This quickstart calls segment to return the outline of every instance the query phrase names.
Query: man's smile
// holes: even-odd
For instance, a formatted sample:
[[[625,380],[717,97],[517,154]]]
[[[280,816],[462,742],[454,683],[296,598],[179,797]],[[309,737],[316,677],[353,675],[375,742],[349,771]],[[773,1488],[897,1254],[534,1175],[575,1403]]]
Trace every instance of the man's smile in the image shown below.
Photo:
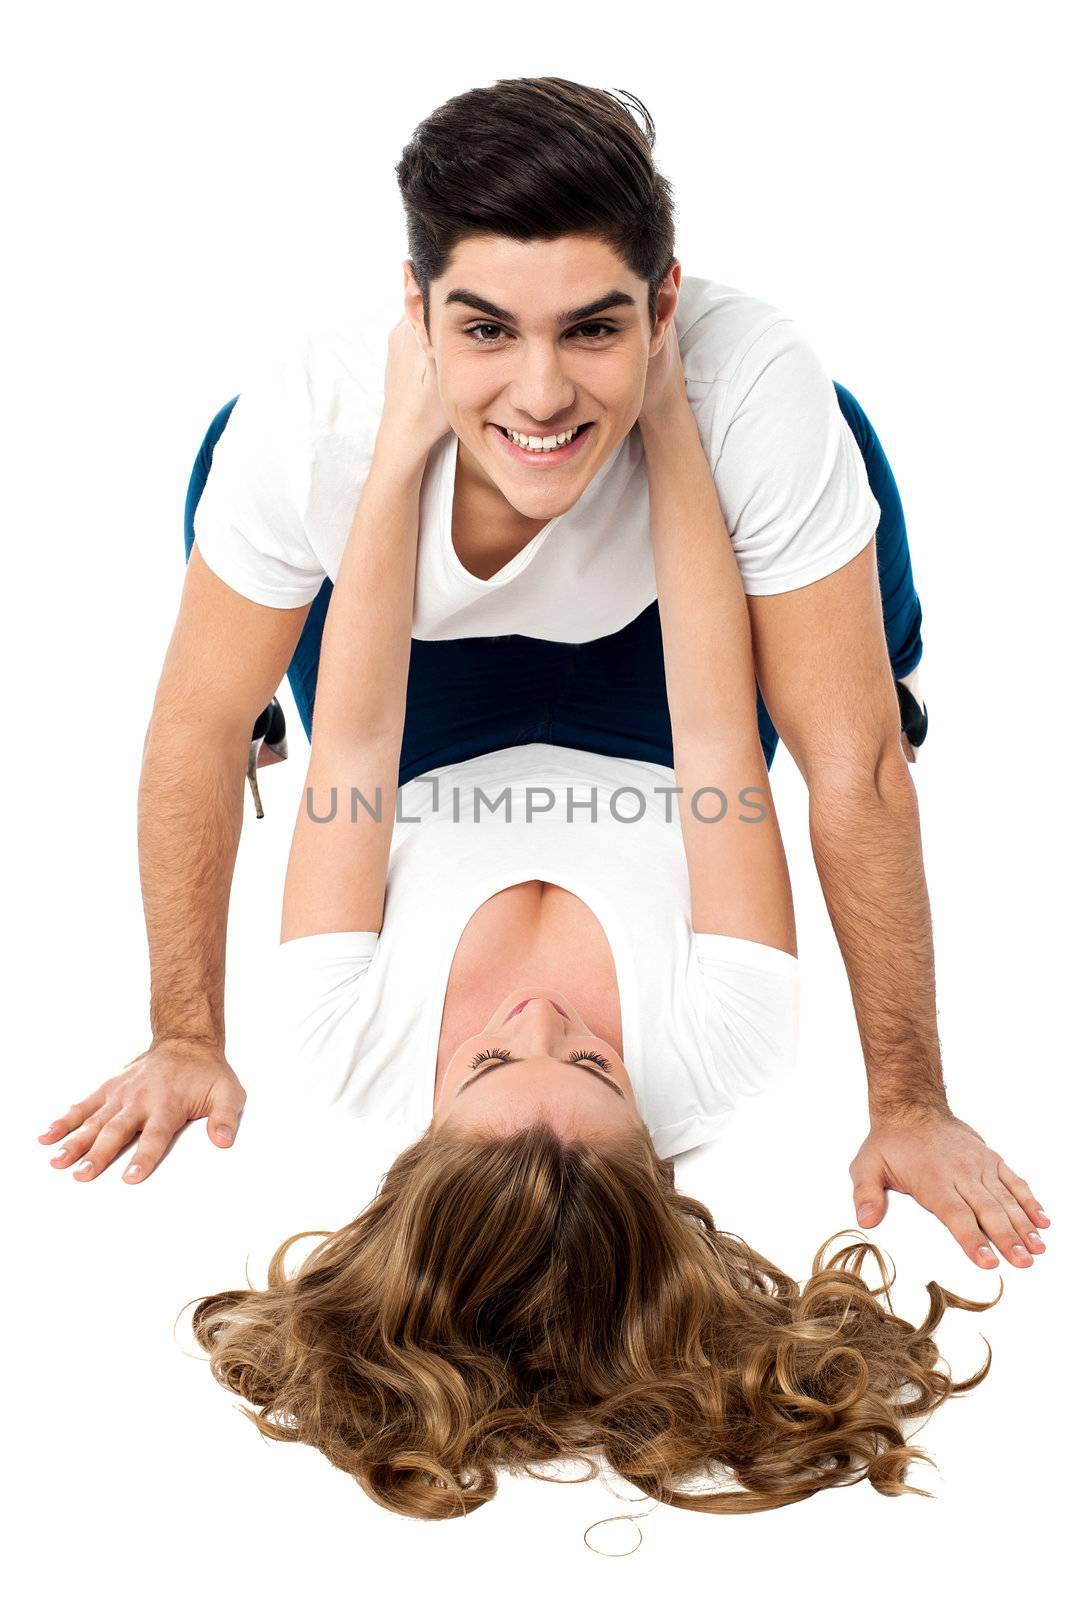
[[[537,467],[559,466],[574,460],[583,450],[585,440],[596,424],[587,422],[570,429],[550,434],[528,434],[521,430],[509,430],[498,423],[488,423],[489,430],[509,459],[515,460],[526,466]]]

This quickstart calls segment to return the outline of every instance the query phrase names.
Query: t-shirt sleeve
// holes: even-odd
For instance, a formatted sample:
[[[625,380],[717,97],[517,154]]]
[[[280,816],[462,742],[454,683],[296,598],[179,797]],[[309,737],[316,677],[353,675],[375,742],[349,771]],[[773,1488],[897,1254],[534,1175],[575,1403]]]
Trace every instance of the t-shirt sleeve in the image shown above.
[[[762,331],[739,359],[722,400],[723,423],[710,420],[717,403],[710,384],[689,383],[689,395],[706,444],[713,433],[720,441],[714,454],[707,450],[723,514],[730,532],[745,593],[765,596],[809,585],[848,563],[875,534],[881,510],[869,484],[862,453],[841,411],[833,383],[792,319],[781,318]]]
[[[204,561],[221,580],[250,600],[277,608],[298,608],[314,599],[326,574],[308,538],[304,515],[308,499],[314,438],[311,392],[307,371],[307,341],[262,367],[243,388],[214,447],[210,469],[193,518],[195,542]]]
[[[741,1096],[755,1096],[792,1071],[799,1055],[799,958],[777,948],[737,937],[695,932],[692,939],[703,992],[704,1024],[721,1090],[731,1104]]]
[[[332,1103],[342,1094],[354,1067],[354,1039],[365,978],[378,945],[379,934],[369,931],[339,931],[298,937],[279,944],[277,951],[278,998],[285,1058],[281,1065],[285,1080]]]

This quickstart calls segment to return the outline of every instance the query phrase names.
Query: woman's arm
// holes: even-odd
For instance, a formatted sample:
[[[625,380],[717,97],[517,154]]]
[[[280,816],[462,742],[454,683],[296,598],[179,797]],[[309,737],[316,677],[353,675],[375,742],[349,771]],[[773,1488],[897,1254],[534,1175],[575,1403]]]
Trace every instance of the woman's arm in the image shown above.
[[[323,632],[306,790],[295,826],[285,885],[281,942],[307,935],[352,930],[379,932],[381,925],[406,705],[422,475],[431,449],[448,427],[439,399],[435,371],[406,317],[390,334],[384,406],[372,463],[348,537]],[[353,819],[352,790],[362,795]]]
[[[640,420],[649,483],[652,539],[662,634],[682,833],[690,877],[693,930],[756,941],[796,955],[796,938],[789,876],[758,731],[754,664],[746,597],[698,428],[687,398],[676,331],[671,320],[662,347],[649,363],[648,384]]]

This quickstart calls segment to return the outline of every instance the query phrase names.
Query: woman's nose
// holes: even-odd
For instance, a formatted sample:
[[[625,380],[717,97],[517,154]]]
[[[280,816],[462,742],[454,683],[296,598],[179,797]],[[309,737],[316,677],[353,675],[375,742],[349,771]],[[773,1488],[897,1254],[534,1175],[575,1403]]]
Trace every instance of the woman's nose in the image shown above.
[[[536,998],[528,1001],[512,1022],[513,1036],[523,1054],[547,1054],[555,1043],[566,1035],[566,1021],[547,998]]]

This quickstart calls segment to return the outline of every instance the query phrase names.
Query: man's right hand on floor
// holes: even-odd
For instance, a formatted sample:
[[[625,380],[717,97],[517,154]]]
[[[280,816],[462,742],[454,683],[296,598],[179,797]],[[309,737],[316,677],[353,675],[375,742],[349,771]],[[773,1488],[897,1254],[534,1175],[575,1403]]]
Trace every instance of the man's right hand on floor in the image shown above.
[[[74,1105],[38,1137],[42,1145],[62,1140],[62,1147],[52,1158],[53,1166],[62,1171],[75,1162],[74,1177],[80,1181],[94,1179],[137,1137],[137,1144],[123,1178],[133,1184],[150,1175],[164,1158],[174,1136],[189,1122],[206,1116],[208,1137],[222,1149],[233,1144],[247,1095],[219,1045],[193,1040],[169,1039],[158,1042],[84,1100]]]
[[[221,1046],[228,901],[244,810],[244,782],[252,730],[291,660],[311,604],[291,609],[260,605],[235,592],[212,572],[192,545],[178,615],[165,658],[145,740],[138,803],[138,847],[151,970],[149,1022],[153,1045],[37,1137],[40,1145],[59,1147],[50,1159],[57,1170],[72,1168],[76,1180],[93,1180],[135,1141],[123,1179],[132,1184],[147,1178],[163,1160],[175,1135],[188,1123],[206,1116],[208,1138],[221,1150],[233,1144],[247,1097]],[[259,766],[277,757],[260,751]]]

